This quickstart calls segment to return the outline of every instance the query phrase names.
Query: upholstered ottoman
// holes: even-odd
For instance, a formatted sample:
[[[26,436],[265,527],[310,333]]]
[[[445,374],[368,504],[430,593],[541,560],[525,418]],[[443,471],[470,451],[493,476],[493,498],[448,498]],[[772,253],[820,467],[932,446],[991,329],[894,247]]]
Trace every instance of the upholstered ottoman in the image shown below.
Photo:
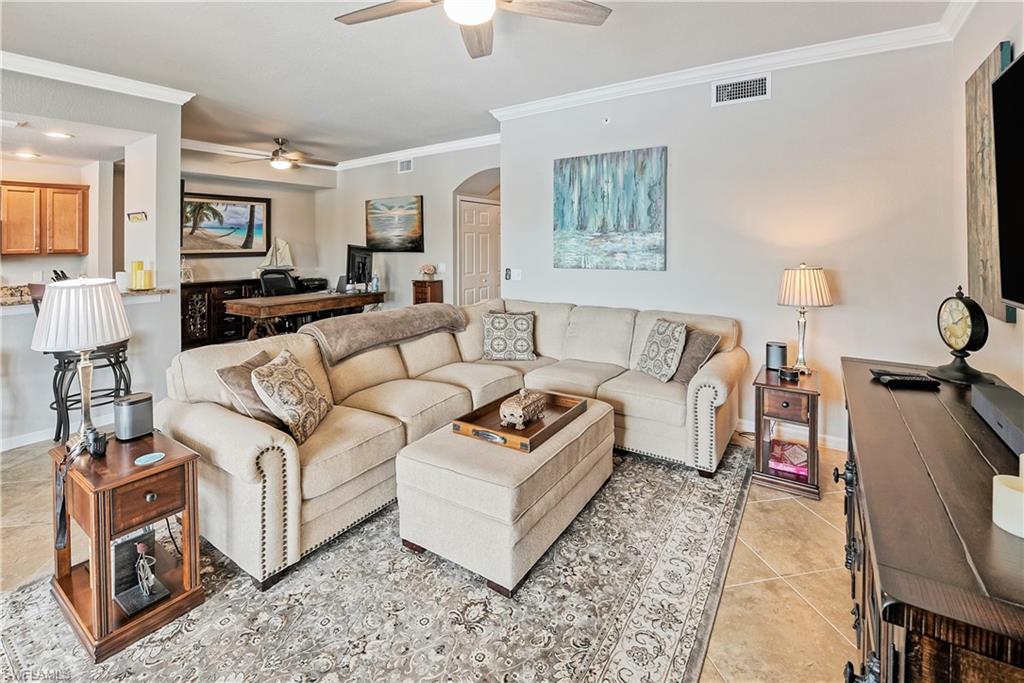
[[[403,448],[397,456],[396,469],[401,538],[407,547],[418,552],[429,550],[484,577],[491,588],[509,597],[528,572],[612,474],[612,453],[614,437],[613,410],[608,404],[589,398],[587,410],[529,454],[452,433],[450,426],[440,429]]]

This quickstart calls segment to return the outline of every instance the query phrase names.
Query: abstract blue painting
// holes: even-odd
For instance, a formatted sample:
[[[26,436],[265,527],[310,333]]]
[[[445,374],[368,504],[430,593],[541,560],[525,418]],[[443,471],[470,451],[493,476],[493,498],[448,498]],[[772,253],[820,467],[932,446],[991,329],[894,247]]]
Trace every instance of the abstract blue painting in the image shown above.
[[[621,270],[665,270],[667,146],[557,159],[554,163],[554,268]]]

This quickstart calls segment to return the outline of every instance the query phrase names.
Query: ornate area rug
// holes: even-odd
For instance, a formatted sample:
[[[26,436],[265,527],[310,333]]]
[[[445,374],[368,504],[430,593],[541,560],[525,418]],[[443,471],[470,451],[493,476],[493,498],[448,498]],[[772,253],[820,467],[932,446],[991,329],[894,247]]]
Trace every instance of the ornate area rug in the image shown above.
[[[749,486],[752,460],[750,449],[731,446],[716,477],[708,481],[684,466],[616,452],[614,475],[537,565],[511,600],[486,589],[482,579],[428,552],[418,556],[401,548],[395,504],[310,556],[268,592],[260,593],[237,567],[208,544],[203,544],[203,575],[207,601],[200,607],[99,665],[92,665],[61,615],[44,579],[2,596],[2,648],[0,679],[88,681],[501,681],[697,681]]]

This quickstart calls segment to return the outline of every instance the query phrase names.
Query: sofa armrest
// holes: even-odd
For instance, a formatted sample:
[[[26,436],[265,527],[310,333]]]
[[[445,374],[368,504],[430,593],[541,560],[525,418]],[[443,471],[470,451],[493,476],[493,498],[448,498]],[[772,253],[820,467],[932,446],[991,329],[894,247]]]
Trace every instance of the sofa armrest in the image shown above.
[[[710,390],[713,394],[712,404],[716,407],[724,404],[731,392],[735,390],[749,362],[749,357],[744,348],[736,346],[729,351],[715,354],[694,376],[689,383],[687,400],[689,405],[695,405],[695,401],[699,392]]]
[[[201,534],[259,582],[265,582],[301,557],[301,467],[297,445],[291,436],[266,424],[210,402],[191,403],[165,399],[155,407],[154,422],[158,428],[200,454],[199,481],[199,509]]]
[[[291,436],[267,424],[240,414],[214,403],[203,402],[191,403],[165,399],[158,403],[155,410],[155,424],[164,432],[202,455],[209,463],[246,482],[259,482],[262,478],[260,462],[261,455],[268,450],[279,450],[287,460],[298,462],[297,444]]]
[[[688,420],[692,420],[691,427],[691,464],[701,471],[715,472],[736,427],[739,413],[737,386],[750,361],[747,352],[741,347],[736,347],[730,351],[716,354],[696,373],[689,383],[687,396]]]

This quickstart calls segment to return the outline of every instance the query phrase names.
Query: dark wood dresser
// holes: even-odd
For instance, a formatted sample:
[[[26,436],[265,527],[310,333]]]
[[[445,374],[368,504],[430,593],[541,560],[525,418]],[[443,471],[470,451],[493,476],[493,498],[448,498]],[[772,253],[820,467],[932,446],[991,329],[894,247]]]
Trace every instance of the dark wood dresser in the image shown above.
[[[202,281],[181,284],[181,345],[183,350],[196,347],[245,339],[252,325],[251,321],[241,316],[227,314],[224,307],[225,301],[262,295],[262,288],[257,278],[231,280]]]
[[[837,481],[845,480],[847,540],[845,565],[851,570],[852,615],[862,661],[848,664],[844,679],[849,682],[928,681],[1024,681],[1024,542],[991,523],[991,481],[994,474],[1018,474],[1018,458],[970,408],[970,388],[944,383],[938,392],[887,388],[871,379],[869,367],[924,372],[925,367],[844,357],[842,366],[849,421],[849,454],[844,471],[833,474]]]

